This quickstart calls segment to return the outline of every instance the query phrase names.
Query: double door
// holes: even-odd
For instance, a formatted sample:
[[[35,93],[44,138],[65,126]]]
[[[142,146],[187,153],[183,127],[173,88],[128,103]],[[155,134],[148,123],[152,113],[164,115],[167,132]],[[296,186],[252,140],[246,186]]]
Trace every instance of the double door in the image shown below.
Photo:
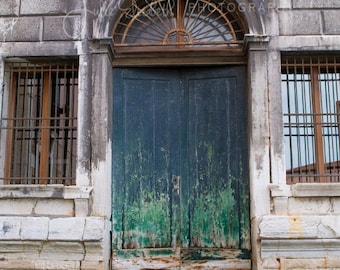
[[[114,69],[113,166],[113,231],[112,235],[113,255],[113,269],[189,269],[198,265],[204,267],[216,267],[222,269],[229,265],[233,269],[250,267],[249,187],[247,133],[247,99],[245,83],[245,67],[229,67],[184,69],[177,68],[161,69]]]

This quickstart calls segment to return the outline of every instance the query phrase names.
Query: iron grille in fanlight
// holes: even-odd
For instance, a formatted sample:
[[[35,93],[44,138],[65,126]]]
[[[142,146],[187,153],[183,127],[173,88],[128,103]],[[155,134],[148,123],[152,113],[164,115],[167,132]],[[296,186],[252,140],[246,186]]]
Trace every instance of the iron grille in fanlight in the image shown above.
[[[242,47],[243,40],[246,29],[240,9],[234,2],[223,0],[224,1],[204,0],[174,0],[138,1],[134,0],[129,8],[119,8],[123,11],[114,29],[113,35],[116,49],[135,50],[178,49],[197,49],[222,48],[236,49]]]

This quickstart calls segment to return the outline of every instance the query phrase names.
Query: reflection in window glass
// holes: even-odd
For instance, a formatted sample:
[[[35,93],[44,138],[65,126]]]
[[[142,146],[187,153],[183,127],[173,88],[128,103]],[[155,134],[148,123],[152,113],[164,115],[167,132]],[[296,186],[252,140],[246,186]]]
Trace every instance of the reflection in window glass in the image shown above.
[[[338,182],[340,178],[339,136],[340,90],[339,57],[317,57],[299,58],[291,56],[283,57],[281,81],[285,147],[286,157],[287,179],[287,183],[306,182]]]
[[[59,64],[41,63],[37,64],[25,63],[7,63],[6,76],[10,86],[5,94],[2,113],[1,130],[2,155],[6,157],[0,177],[0,181],[5,184],[54,184],[75,185],[76,166],[77,132],[78,88],[78,68],[77,63],[72,61]]]

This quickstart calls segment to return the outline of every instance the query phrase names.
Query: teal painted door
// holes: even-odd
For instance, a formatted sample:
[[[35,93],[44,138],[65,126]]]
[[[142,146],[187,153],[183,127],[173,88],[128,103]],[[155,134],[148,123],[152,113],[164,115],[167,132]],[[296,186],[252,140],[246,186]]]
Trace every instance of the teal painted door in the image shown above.
[[[234,67],[182,69],[114,69],[113,193],[113,264],[118,269],[130,269],[161,267],[168,269],[188,269],[196,263],[206,264],[220,262],[237,259],[247,261],[250,255],[249,197],[247,130],[247,98],[245,84],[245,67]]]

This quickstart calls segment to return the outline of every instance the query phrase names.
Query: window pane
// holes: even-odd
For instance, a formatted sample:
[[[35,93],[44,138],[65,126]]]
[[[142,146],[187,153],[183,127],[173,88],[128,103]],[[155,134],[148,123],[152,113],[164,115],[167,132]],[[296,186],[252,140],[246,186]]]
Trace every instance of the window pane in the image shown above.
[[[5,142],[7,146],[2,148],[6,157],[4,173],[1,177],[5,184],[61,184],[70,185],[75,184],[77,131],[77,116],[78,74],[77,65],[72,62],[54,65],[43,63],[38,64],[22,63],[11,63],[7,65],[6,73],[10,77],[11,87],[8,91],[8,106],[3,106],[4,110],[1,125],[1,141]]]
[[[287,56],[282,58],[282,68],[281,81],[284,130],[287,177],[287,183],[306,182],[338,182],[340,179],[339,134],[340,90],[340,85],[338,68],[339,58],[322,56],[316,57],[303,57]]]
[[[315,162],[315,158],[313,144],[314,139],[313,118],[312,114],[313,112],[311,94],[311,85],[310,74],[282,74],[282,92],[283,96],[284,130],[286,146],[286,160],[287,168],[296,171],[298,170],[293,168],[298,168]]]
[[[51,129],[50,160],[50,177],[54,179],[65,179],[64,184],[71,184],[70,180],[75,173],[76,157],[76,131],[77,125],[76,121],[77,105],[77,99],[75,95],[78,91],[74,91],[78,84],[77,78],[74,78],[69,74],[59,74],[55,80],[55,84],[53,90],[51,112]]]
[[[326,169],[327,173],[331,174],[335,173],[338,174],[340,165],[339,148],[339,124],[338,117],[337,113],[339,113],[339,105],[340,91],[339,84],[340,82],[339,77],[339,73],[333,73],[333,71],[325,72],[324,70],[323,73],[319,74],[320,94],[321,101],[322,121],[323,122],[322,129],[323,136],[324,154],[324,161],[326,165]]]
[[[17,86],[15,98],[16,105],[14,109],[14,123],[13,142],[14,140],[13,147],[11,174],[14,178],[19,178],[24,175],[31,179],[34,178],[39,170],[39,164],[35,161],[39,159],[39,134],[38,130],[34,129],[36,118],[39,117],[39,113],[41,110],[41,81],[40,74],[36,74],[25,72],[24,73],[16,74],[17,82]]]

